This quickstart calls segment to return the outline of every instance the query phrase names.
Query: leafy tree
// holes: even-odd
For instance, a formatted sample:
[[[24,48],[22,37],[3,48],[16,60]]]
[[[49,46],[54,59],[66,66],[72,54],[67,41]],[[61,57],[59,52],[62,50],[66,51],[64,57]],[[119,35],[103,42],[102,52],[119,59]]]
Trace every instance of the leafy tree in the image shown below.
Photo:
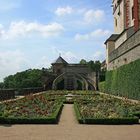
[[[0,82],[0,89],[4,88],[4,83],[2,82]]]
[[[85,59],[81,59],[80,64],[87,64],[87,61]]]
[[[21,72],[19,72],[14,75],[11,75],[5,78],[4,79],[4,87],[7,88],[22,88],[37,87],[41,87],[42,85],[42,74],[43,74],[42,70],[34,69],[33,70],[31,69]]]
[[[85,61],[87,60],[81,59],[80,64],[87,64],[91,71],[94,72],[98,73],[99,75],[99,77],[100,81],[104,81],[105,79],[105,73],[106,71],[105,70],[101,70],[101,62],[99,60],[95,61],[91,60],[89,62]]]
[[[90,60],[88,63],[85,59],[81,59],[80,64],[87,64],[91,70],[92,71],[100,71],[101,67],[101,62],[100,61],[96,61]]]

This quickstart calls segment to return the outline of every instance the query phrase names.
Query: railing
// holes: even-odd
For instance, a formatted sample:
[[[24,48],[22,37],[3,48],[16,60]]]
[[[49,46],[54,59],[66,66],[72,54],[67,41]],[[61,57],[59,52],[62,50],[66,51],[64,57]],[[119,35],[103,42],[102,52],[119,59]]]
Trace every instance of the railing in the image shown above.
[[[44,91],[44,88],[42,87],[38,87],[36,88],[24,88],[16,90],[16,95],[22,95],[23,96],[36,93],[39,92]]]
[[[5,100],[11,99],[15,98],[15,90],[13,89],[3,89],[5,90],[0,90],[0,101]]]
[[[137,32],[130,37],[116,49],[109,54],[109,62],[110,62],[116,59],[122,55],[133,49],[139,45],[140,45],[140,30],[137,31]]]
[[[34,88],[29,88],[15,89],[0,89],[0,101],[5,100],[16,98],[14,97],[16,96],[22,95],[23,96],[36,93],[44,91],[44,88],[42,87],[38,87]]]

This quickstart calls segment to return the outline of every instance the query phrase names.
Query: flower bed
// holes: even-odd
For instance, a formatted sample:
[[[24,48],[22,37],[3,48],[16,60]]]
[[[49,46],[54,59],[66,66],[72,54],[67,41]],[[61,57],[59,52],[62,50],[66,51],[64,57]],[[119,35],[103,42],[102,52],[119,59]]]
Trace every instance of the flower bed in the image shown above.
[[[8,123],[12,124],[19,123],[30,123],[32,124],[37,123],[41,124],[48,123],[57,123],[59,116],[60,113],[62,109],[63,103],[61,100],[48,101],[44,94],[40,94],[42,95],[29,95],[24,98],[14,101],[9,102],[5,102],[1,104],[0,105],[0,123]]]
[[[82,101],[85,97],[87,101],[87,97],[98,95],[100,94],[98,92],[90,91],[81,91],[71,90],[73,91],[61,90],[62,91],[58,90],[57,91],[51,90],[53,91],[47,91],[46,94],[46,98],[51,101],[52,100],[57,100],[55,99],[60,100],[61,100],[65,103],[69,104],[73,104],[75,100],[79,99],[77,100],[82,99]]]
[[[101,95],[96,95],[98,96],[87,97],[87,102],[85,98],[83,99],[85,100],[77,100],[74,105],[75,107],[76,114],[77,118],[80,123],[93,124],[128,124],[139,123],[139,118],[137,117],[139,115],[140,108],[140,104],[133,103],[129,101],[126,100],[124,101],[110,97],[105,96]],[[137,116],[135,115],[137,114]]]

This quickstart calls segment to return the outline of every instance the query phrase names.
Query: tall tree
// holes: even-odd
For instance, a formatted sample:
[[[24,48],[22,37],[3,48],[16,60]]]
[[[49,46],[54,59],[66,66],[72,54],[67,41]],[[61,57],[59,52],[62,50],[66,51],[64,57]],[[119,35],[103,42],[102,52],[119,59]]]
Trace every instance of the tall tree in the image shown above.
[[[87,61],[85,59],[81,59],[80,64],[87,64]]]
[[[19,72],[14,75],[11,75],[5,78],[4,79],[4,87],[7,88],[22,88],[37,87],[41,87],[42,85],[42,70],[34,69],[33,70],[31,69],[21,72]]]

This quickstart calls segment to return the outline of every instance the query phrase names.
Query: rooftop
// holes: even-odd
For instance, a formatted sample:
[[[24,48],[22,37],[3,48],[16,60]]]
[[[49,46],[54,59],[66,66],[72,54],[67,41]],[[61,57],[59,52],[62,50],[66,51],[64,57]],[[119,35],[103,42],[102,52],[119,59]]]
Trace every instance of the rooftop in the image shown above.
[[[116,41],[119,36],[119,34],[113,34],[105,41],[105,45],[108,41]]]
[[[53,63],[51,64],[68,64],[60,55],[57,60]]]

